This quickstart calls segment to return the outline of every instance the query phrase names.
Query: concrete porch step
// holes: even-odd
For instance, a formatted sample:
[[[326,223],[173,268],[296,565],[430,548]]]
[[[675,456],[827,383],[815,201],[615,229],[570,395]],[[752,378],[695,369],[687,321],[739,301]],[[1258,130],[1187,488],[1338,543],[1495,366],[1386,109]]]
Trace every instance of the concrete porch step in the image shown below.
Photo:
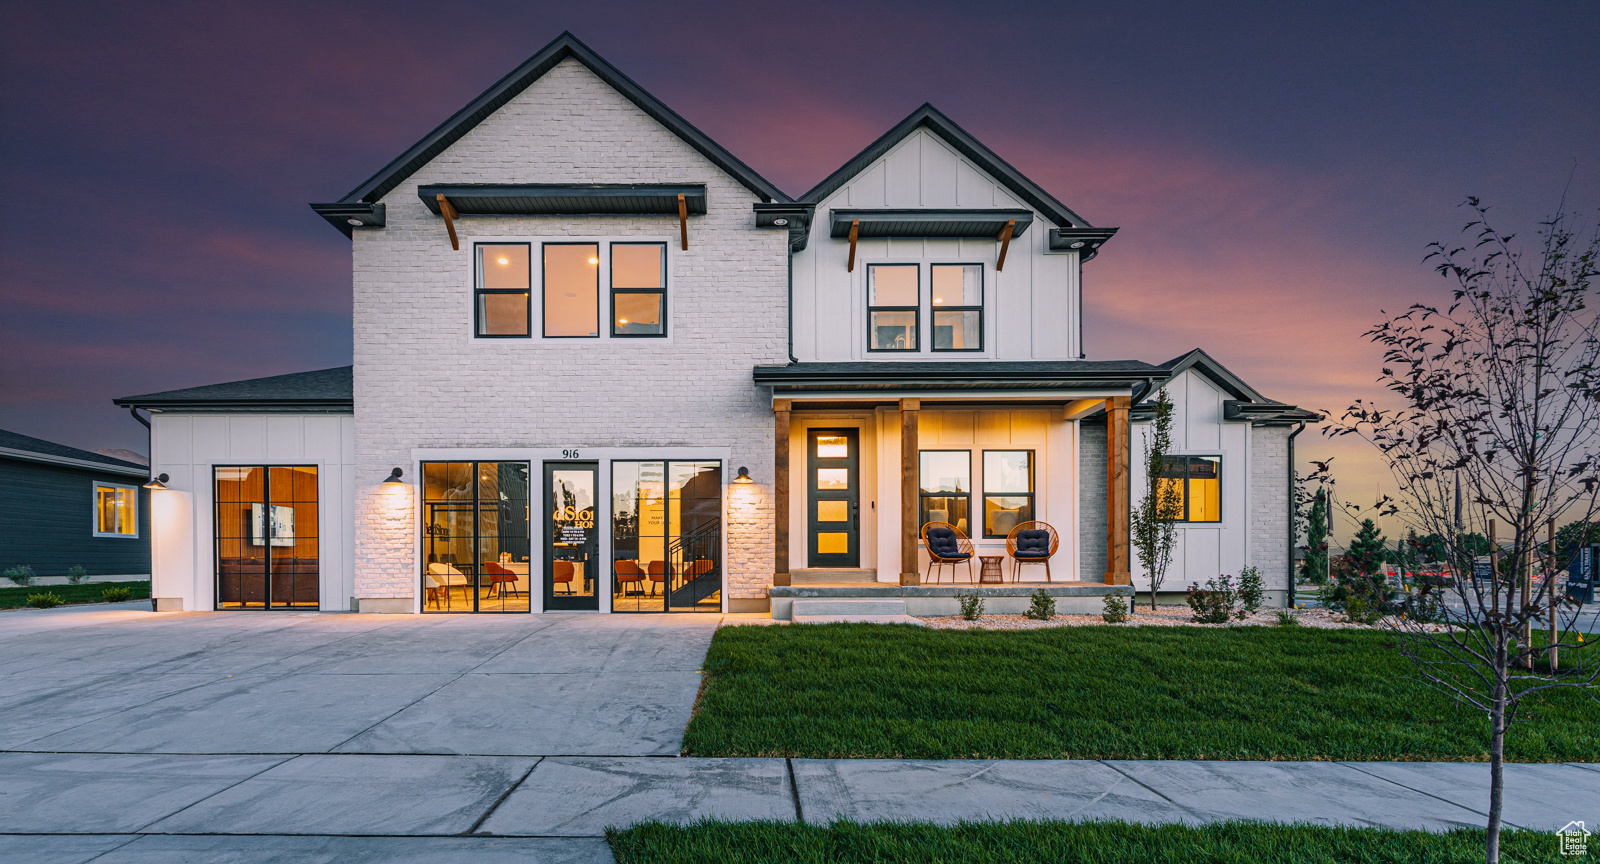
[[[857,623],[890,624],[905,624],[917,626],[928,626],[924,621],[909,615],[821,615],[819,616],[794,616],[791,622],[796,624]]]
[[[830,616],[903,616],[908,614],[905,601],[901,598],[805,598],[793,600],[791,615],[797,620],[803,617]]]
[[[791,571],[790,585],[829,583],[877,582],[876,569],[828,568],[804,568]]]

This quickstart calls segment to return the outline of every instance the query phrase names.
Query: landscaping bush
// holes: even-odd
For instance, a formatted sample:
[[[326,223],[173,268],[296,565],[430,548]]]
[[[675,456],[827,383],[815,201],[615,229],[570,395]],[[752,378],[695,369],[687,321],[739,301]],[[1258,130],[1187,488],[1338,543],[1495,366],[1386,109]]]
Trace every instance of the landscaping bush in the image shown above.
[[[1231,576],[1222,575],[1214,579],[1208,580],[1204,589],[1193,583],[1186,593],[1186,600],[1192,611],[1194,621],[1198,623],[1213,624],[1227,623],[1232,616],[1236,593]]]
[[[56,607],[62,605],[63,601],[59,596],[49,592],[29,595],[27,599],[27,606],[34,608],[47,609]]]
[[[1040,587],[1031,596],[1031,603],[1025,617],[1037,620],[1049,620],[1055,616],[1055,600]]]
[[[1240,572],[1238,591],[1238,598],[1242,611],[1241,618],[1254,613],[1260,608],[1264,598],[1264,591],[1261,577],[1258,569],[1253,566],[1247,566]]]
[[[975,621],[982,615],[984,608],[984,600],[975,592],[967,594],[958,594],[962,618],[969,621]]]
[[[80,584],[88,578],[88,574],[85,568],[79,565],[73,565],[67,572],[66,577],[69,583],[75,585]]]
[[[1351,622],[1366,625],[1375,625],[1384,617],[1382,609],[1370,603],[1366,597],[1358,593],[1351,593],[1346,599],[1344,605],[1345,617]]]
[[[101,601],[109,603],[124,602],[132,598],[132,592],[130,588],[123,586],[118,586],[104,589],[101,593]]]
[[[1298,616],[1294,610],[1282,609],[1277,611],[1275,625],[1281,627],[1293,627],[1299,625]]]
[[[1121,596],[1117,594],[1106,594],[1103,599],[1103,608],[1102,617],[1105,622],[1114,624],[1125,622],[1128,618],[1128,610],[1127,605]]]
[[[16,565],[4,571],[3,575],[20,587],[27,587],[31,584],[36,575],[30,565]]]

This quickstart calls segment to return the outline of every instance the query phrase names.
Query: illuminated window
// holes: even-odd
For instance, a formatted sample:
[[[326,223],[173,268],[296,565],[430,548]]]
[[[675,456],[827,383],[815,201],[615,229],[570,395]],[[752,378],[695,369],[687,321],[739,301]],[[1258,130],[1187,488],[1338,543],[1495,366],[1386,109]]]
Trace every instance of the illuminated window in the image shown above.
[[[666,287],[665,275],[666,245],[661,243],[617,243],[611,245],[611,335],[618,337],[665,337]]]
[[[969,521],[971,460],[971,451],[920,451],[920,521],[922,525],[932,522],[946,522],[964,533],[970,535]]]
[[[528,337],[530,333],[530,275],[529,246],[525,244],[480,244],[476,246],[475,334],[481,338]]]
[[[136,538],[138,534],[138,493],[136,487],[95,483],[94,489],[95,519],[93,535],[97,537],[117,537]]]
[[[982,317],[983,293],[981,265],[936,265],[931,265],[933,351],[982,351]]]
[[[983,476],[984,536],[988,538],[1005,538],[1018,524],[1034,520],[1034,475],[1032,461],[1033,451],[983,451]]]
[[[920,311],[919,265],[869,265],[867,276],[869,343],[868,349],[874,351],[919,351],[918,322]]]
[[[1195,523],[1221,521],[1220,499],[1220,456],[1176,456],[1167,458],[1166,469],[1162,475],[1164,483],[1175,485],[1181,501],[1176,521]]]
[[[549,243],[543,245],[543,335],[548,338],[598,338],[599,245],[591,243]]]

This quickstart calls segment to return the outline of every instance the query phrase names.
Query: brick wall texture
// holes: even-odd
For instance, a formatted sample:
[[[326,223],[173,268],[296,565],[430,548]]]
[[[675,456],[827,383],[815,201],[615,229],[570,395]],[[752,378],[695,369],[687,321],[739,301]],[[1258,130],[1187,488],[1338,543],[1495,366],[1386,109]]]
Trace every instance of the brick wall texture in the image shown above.
[[[1285,589],[1289,587],[1289,564],[1288,533],[1290,529],[1288,493],[1288,442],[1291,428],[1259,426],[1251,429],[1251,457],[1250,462],[1251,508],[1249,530],[1250,562],[1260,570],[1264,586],[1269,589]]]
[[[1107,563],[1107,428],[1103,419],[1098,421],[1088,420],[1079,422],[1079,561],[1080,579],[1092,582],[1103,582]]]
[[[725,447],[732,450],[724,480],[746,465],[759,485],[730,489],[726,584],[730,598],[762,598],[772,576],[772,414],[765,394],[750,383],[752,366],[787,362],[786,231],[755,228],[750,207],[759,198],[572,59],[560,64],[387,195],[387,229],[355,232],[353,259],[357,481],[355,589],[358,598],[409,598],[416,590],[414,513],[382,503],[376,487],[393,465],[410,466],[412,448],[521,447]],[[421,183],[705,183],[709,213],[689,220],[689,250],[670,243],[669,339],[600,340],[472,339],[472,237],[677,237],[676,217],[465,217],[457,223],[462,249],[451,250],[442,219],[428,212],[415,193]],[[539,294],[533,296],[537,332]]]

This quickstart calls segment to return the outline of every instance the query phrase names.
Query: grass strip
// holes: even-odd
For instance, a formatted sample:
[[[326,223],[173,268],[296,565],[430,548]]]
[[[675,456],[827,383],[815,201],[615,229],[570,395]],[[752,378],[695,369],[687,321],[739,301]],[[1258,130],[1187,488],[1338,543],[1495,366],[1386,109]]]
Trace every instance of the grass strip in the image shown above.
[[[26,606],[28,595],[48,593],[56,595],[66,604],[100,603],[103,590],[113,587],[127,587],[131,592],[130,600],[150,598],[150,581],[133,581],[51,585],[0,588],[0,609],[12,609]]]
[[[1488,759],[1488,730],[1482,717],[1423,684],[1388,632],[1288,628],[1067,627],[1027,631],[941,631],[905,626],[836,624],[777,627],[727,627],[717,630],[704,665],[709,680],[685,735],[685,753],[700,756],[781,756],[823,758],[1279,759],[1479,761]],[[1593,694],[1568,690],[1534,696],[1507,741],[1508,759],[1530,762],[1600,760],[1600,733]]]
[[[1230,822],[1200,826],[1172,825],[1149,826],[1112,822],[1025,821],[968,823],[946,826],[917,823],[838,823],[822,826],[783,822],[724,823],[708,821],[686,827],[649,822],[623,830],[609,829],[606,834],[619,864],[684,864],[688,862],[842,864],[890,862],[940,864],[1065,864],[1146,864],[1216,862],[1231,864],[1452,864],[1484,861],[1484,832],[1480,829],[1461,829],[1445,833],[1370,828]],[[1557,837],[1545,832],[1507,831],[1502,834],[1502,860],[1520,862],[1571,862],[1560,854]],[[1600,836],[1589,840],[1590,856],[1600,854]]]

